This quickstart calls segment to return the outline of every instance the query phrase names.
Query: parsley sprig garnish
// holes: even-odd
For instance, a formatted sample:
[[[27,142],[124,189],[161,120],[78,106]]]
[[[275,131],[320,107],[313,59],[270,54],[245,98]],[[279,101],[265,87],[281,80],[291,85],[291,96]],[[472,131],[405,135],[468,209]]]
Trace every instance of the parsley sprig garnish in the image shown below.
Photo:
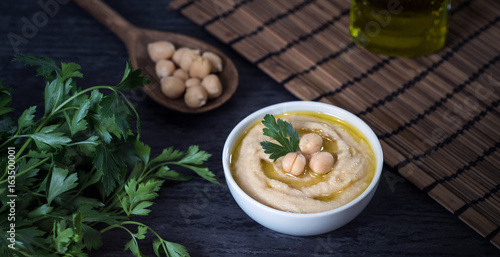
[[[264,150],[265,154],[270,154],[270,159],[273,159],[275,161],[280,157],[285,155],[288,153],[297,151],[299,143],[299,138],[297,130],[289,123],[281,119],[276,120],[274,116],[270,114],[266,114],[261,123],[266,127],[263,130],[263,134],[272,138],[276,140],[279,144],[274,143],[269,141],[264,141],[260,143]]]
[[[150,157],[152,149],[140,140],[141,129],[139,115],[125,94],[148,83],[147,77],[141,76],[141,70],[133,70],[128,62],[121,82],[113,86],[101,85],[82,89],[76,86],[75,78],[81,78],[80,66],[75,63],[61,63],[60,67],[54,60],[45,57],[39,58],[29,55],[18,55],[15,60],[37,68],[37,73],[46,79],[43,111],[39,113],[36,106],[29,107],[16,119],[9,117],[12,113],[10,89],[0,84],[0,196],[5,204],[7,194],[18,194],[15,225],[16,244],[11,249],[7,234],[11,222],[6,222],[10,208],[0,208],[0,217],[6,217],[0,228],[3,233],[1,239],[0,256],[86,256],[88,250],[97,249],[102,245],[101,234],[111,229],[119,228],[130,234],[131,240],[124,246],[136,256],[142,256],[138,241],[144,239],[148,230],[157,238],[153,242],[153,251],[158,256],[190,256],[182,245],[165,240],[147,225],[131,220],[136,215],[147,215],[165,180],[187,181],[191,176],[172,170],[176,166],[190,170],[209,181],[217,183],[213,173],[203,165],[211,155],[194,145],[184,152],[169,147],[154,158]],[[12,157],[7,157],[8,149],[15,149],[15,192],[7,188],[14,175],[7,162]]]

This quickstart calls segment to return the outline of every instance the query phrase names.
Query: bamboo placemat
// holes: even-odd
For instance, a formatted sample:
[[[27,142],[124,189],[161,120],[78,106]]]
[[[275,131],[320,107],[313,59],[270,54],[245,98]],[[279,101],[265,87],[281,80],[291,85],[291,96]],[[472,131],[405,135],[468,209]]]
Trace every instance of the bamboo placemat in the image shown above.
[[[416,58],[397,58],[375,55],[352,43],[348,31],[350,0],[331,1],[323,0],[284,0],[276,1],[254,0],[172,0],[171,6],[231,47],[301,99],[325,102],[342,107],[358,115],[370,125],[379,137],[383,146],[385,162],[494,244],[500,248],[500,117],[499,113],[500,95],[500,4],[498,0],[468,0],[454,1],[451,8],[447,47],[429,56]]]

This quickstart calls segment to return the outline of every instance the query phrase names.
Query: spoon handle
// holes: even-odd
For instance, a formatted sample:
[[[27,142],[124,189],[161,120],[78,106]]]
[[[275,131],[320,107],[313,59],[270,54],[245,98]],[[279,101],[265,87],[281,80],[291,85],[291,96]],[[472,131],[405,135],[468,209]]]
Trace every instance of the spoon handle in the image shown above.
[[[76,3],[109,29],[124,41],[126,42],[130,39],[131,33],[136,27],[123,18],[123,17],[107,5],[100,0],[75,0],[74,2]]]

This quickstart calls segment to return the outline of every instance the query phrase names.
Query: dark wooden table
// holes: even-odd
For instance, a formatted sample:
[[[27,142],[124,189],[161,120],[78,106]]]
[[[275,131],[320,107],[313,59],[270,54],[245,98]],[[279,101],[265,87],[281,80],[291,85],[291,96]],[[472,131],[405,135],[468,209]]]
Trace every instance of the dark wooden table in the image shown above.
[[[153,154],[158,154],[165,147],[172,146],[185,151],[189,145],[196,144],[213,155],[207,165],[216,175],[222,185],[218,186],[197,178],[185,183],[166,183],[149,216],[136,219],[151,226],[165,239],[182,244],[187,248],[192,256],[443,256],[499,256],[499,250],[429,197],[399,175],[386,168],[383,172],[379,187],[373,199],[362,214],[344,227],[325,235],[306,237],[297,237],[280,234],[263,227],[252,220],[238,207],[228,191],[223,175],[221,160],[222,148],[226,138],[232,128],[247,115],[256,110],[271,104],[298,99],[240,56],[178,13],[168,8],[169,0],[139,1],[107,1],[109,5],[137,26],[181,33],[201,39],[217,47],[235,61],[240,76],[239,88],[231,100],[218,109],[200,115],[187,115],[168,110],[142,94],[132,100],[137,106],[143,125],[143,140],[153,148]],[[0,1],[0,77],[5,85],[13,88],[13,104],[18,114],[31,105],[42,105],[44,86],[41,79],[34,76],[35,70],[10,61],[16,52],[47,56],[59,61],[80,63],[85,77],[77,81],[81,87],[103,84],[114,84],[121,78],[125,63],[128,59],[126,49],[119,39],[75,4],[68,0],[12,1]],[[111,230],[103,235],[104,245],[100,250],[91,252],[89,256],[133,256],[130,252],[123,252],[124,244],[130,240],[128,234]],[[152,235],[141,243],[143,253],[154,255],[151,247]]]

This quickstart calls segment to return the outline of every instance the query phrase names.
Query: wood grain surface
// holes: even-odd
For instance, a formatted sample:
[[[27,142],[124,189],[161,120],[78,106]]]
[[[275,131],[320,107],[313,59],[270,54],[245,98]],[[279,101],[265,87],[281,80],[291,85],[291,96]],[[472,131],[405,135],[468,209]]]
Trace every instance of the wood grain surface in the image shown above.
[[[237,206],[226,187],[222,172],[221,156],[223,143],[232,128],[247,115],[256,110],[271,104],[299,99],[282,86],[230,48],[221,43],[207,32],[169,7],[169,1],[105,1],[132,24],[142,27],[181,33],[203,40],[217,47],[236,63],[240,76],[240,84],[233,98],[219,108],[203,114],[187,115],[168,110],[142,93],[130,98],[137,106],[143,125],[143,139],[153,150],[153,154],[159,154],[161,149],[170,146],[185,150],[189,145],[196,144],[213,155],[207,164],[217,175],[221,185],[217,186],[198,178],[186,183],[166,183],[149,216],[136,219],[154,228],[164,238],[184,245],[193,256],[498,256],[498,249],[412,184],[389,168],[385,168],[376,194],[363,213],[346,226],[327,234],[310,237],[296,237],[284,235],[267,229],[254,222]],[[121,40],[75,4],[69,1],[41,0],[57,4],[57,11],[47,13],[37,1],[0,1],[0,77],[5,85],[14,88],[13,102],[17,115],[30,105],[42,105],[43,84],[41,78],[34,77],[34,70],[10,61],[17,50],[24,53],[47,56],[60,61],[74,61],[81,65],[84,78],[77,81],[83,88],[99,84],[112,84],[120,80],[127,60],[127,51]],[[101,249],[89,253],[90,256],[133,256],[128,252],[123,252],[124,244],[131,239],[120,231],[111,230],[103,235],[104,245]],[[46,22],[39,20],[35,31],[23,31],[26,21],[33,22],[33,18],[42,17],[41,12],[46,12]],[[154,255],[150,244],[154,238],[148,233],[148,238],[141,243],[141,250],[150,256]],[[11,41],[14,34],[20,36],[16,42]]]

